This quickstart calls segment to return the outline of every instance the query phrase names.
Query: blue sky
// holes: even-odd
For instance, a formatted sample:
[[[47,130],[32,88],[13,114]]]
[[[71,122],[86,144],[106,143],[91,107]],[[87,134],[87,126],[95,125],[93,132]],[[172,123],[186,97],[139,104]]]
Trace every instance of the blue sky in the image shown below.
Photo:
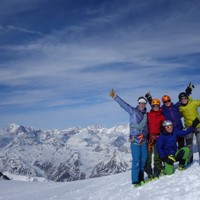
[[[103,127],[111,127],[115,125],[128,123],[128,114],[119,107],[108,95],[109,91],[114,88],[119,96],[132,105],[136,105],[138,97],[150,91],[154,97],[160,98],[164,94],[168,94],[176,102],[178,93],[184,90],[191,80],[195,85],[193,97],[200,100],[200,24],[200,1],[196,0],[150,0],[100,0],[33,0],[2,0],[0,10],[0,129],[11,123],[15,123],[26,126],[32,126],[39,129],[63,129],[76,126],[84,127],[94,124],[98,124]]]

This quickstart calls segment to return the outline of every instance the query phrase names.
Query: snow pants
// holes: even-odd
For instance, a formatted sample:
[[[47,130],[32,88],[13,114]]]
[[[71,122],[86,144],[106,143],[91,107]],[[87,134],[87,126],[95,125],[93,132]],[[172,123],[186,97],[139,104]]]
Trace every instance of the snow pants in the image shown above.
[[[145,168],[145,172],[147,173],[148,177],[153,176],[153,175],[158,177],[159,176],[162,169],[162,160],[161,160],[157,151],[156,142],[154,142],[152,146],[151,150],[148,151],[148,156]],[[152,156],[153,158],[154,171],[152,168]],[[153,155],[154,153],[154,157]]]
[[[132,142],[131,141],[131,145],[132,161],[132,184],[137,183],[143,180],[144,178],[144,170],[147,157],[147,144],[145,141],[143,144],[139,144]]]
[[[186,136],[185,137],[186,145],[189,149],[190,151],[189,160],[191,164],[193,161],[193,137],[195,133],[197,144],[199,155],[199,159],[200,157],[200,128],[196,128],[193,132]]]
[[[183,141],[185,141],[184,137],[177,137],[178,150],[179,149],[180,149],[185,146],[185,142]]]
[[[175,157],[176,161],[179,161],[179,166],[182,166],[184,168],[186,165],[187,167],[189,155],[190,151],[189,153],[189,148],[187,147],[182,147],[182,148],[178,150],[175,154]],[[171,165],[165,162],[164,165],[164,172],[166,175],[170,175],[174,173],[174,165]]]

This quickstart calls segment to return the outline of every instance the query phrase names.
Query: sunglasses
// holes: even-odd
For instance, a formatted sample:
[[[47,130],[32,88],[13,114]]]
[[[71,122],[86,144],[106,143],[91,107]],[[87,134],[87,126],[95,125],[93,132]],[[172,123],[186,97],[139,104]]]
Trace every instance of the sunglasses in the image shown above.
[[[172,126],[165,126],[165,128],[172,128]]]
[[[165,103],[163,104],[171,102],[171,100],[167,100],[163,102]]]
[[[152,105],[152,107],[159,108],[161,106],[157,105]]]

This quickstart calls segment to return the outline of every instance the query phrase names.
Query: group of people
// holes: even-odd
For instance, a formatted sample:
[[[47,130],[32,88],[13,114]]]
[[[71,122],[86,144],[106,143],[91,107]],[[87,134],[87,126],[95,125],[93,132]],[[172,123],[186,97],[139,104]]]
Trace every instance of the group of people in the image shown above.
[[[130,132],[130,144],[132,156],[132,184],[137,187],[143,184],[147,181],[158,178],[162,175],[170,175],[174,173],[174,163],[179,161],[178,168],[180,170],[184,170],[190,164],[193,162],[193,137],[195,133],[198,149],[200,159],[200,120],[198,111],[198,107],[200,107],[200,100],[193,100],[191,96],[194,85],[190,83],[185,90],[178,95],[178,103],[173,103],[169,95],[162,95],[162,106],[159,99],[153,98],[150,92],[147,93],[137,99],[138,105],[134,108],[117,95],[113,88],[109,94],[123,109],[129,113],[130,121],[129,120]],[[148,113],[146,106],[149,102],[151,109]],[[147,180],[144,180],[145,172],[147,175]],[[183,126],[181,118],[184,118],[184,126]]]

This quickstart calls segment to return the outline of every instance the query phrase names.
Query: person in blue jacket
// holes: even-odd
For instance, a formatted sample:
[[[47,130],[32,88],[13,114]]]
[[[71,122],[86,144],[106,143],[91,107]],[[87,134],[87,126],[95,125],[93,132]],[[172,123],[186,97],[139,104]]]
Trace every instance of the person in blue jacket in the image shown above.
[[[163,115],[165,116],[165,118],[173,122],[173,128],[178,130],[182,130],[183,129],[183,125],[181,119],[181,115],[179,109],[179,107],[180,103],[178,102],[174,104],[171,100],[170,96],[166,95],[163,95],[162,98],[163,105],[161,106]],[[178,147],[178,149],[182,149],[180,148],[184,147],[184,137],[177,137]]]
[[[192,124],[188,129],[184,130],[180,130],[174,129],[173,124],[170,120],[165,120],[162,124],[162,131],[160,137],[158,138],[157,145],[157,150],[159,155],[161,159],[164,163],[164,174],[170,175],[174,173],[174,162],[179,161],[179,165],[178,170],[182,170],[187,166],[189,157],[189,148],[187,147],[182,147],[181,149],[177,150],[177,146],[176,141],[177,136],[182,137],[187,135],[191,133],[199,123],[200,121],[198,118],[195,118]]]
[[[113,89],[112,89],[110,93],[109,94],[124,110],[128,112],[130,121],[129,125],[130,127],[130,132],[129,136],[131,144],[132,160],[132,184],[136,187],[142,185],[144,182],[144,170],[147,158],[147,139],[148,133],[147,120],[146,107],[147,101],[145,97],[139,97],[138,100],[138,104],[136,107],[132,107],[118,96]]]

